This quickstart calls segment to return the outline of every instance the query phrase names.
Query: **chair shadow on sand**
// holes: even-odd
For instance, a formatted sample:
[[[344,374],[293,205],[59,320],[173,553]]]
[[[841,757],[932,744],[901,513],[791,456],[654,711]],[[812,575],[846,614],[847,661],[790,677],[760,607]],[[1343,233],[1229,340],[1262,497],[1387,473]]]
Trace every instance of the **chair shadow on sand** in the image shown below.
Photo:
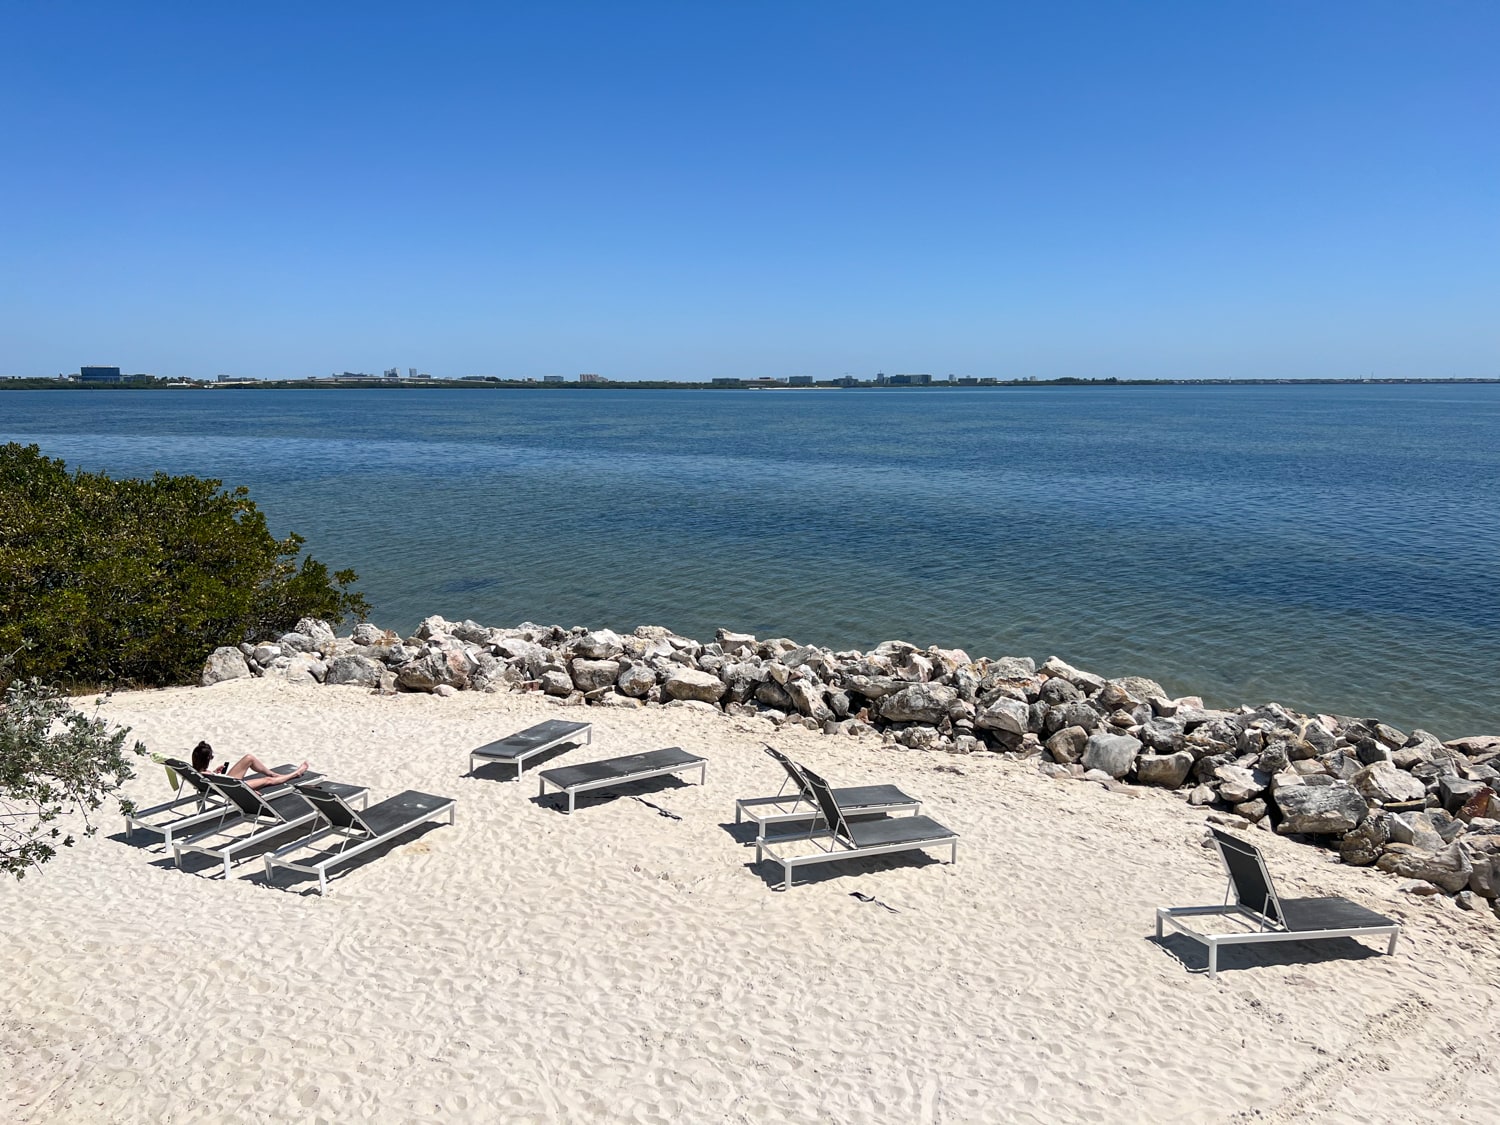
[[[929,866],[948,866],[942,859],[914,850],[873,856],[853,856],[826,864],[797,868],[797,888],[841,879],[852,879],[905,868],[921,868]],[[752,850],[757,836],[757,825],[753,821],[721,822],[718,826],[749,853],[743,866],[773,889],[779,889],[784,878],[783,870],[769,859],[757,863]],[[789,842],[795,843],[797,837],[791,837]]]
[[[614,784],[606,789],[585,790],[575,795],[575,811],[581,811],[623,799],[633,799],[672,819],[682,819],[679,815],[654,805],[649,798],[655,794],[666,794],[696,786],[673,775],[661,775],[636,781]],[[567,815],[567,793],[560,791],[552,791],[545,794],[530,796],[529,801],[539,808]]]
[[[1272,943],[1224,946],[1218,952],[1217,968],[1218,972],[1316,964],[1340,961],[1359,961],[1378,958],[1384,955],[1351,937],[1310,941],[1284,941]],[[1208,974],[1209,954],[1208,947],[1180,933],[1170,933],[1162,937],[1147,934],[1146,941],[1156,946],[1175,959],[1190,973]]]

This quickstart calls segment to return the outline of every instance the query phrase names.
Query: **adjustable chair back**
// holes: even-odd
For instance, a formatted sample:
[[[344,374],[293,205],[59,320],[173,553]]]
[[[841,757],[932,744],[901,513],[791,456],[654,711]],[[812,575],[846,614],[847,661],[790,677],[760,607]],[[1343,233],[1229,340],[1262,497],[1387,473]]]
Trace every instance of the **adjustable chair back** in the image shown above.
[[[801,767],[784,754],[767,744],[763,747],[769,755],[783,767],[791,783],[804,800],[811,804],[817,803]]]
[[[843,813],[828,783],[813,771],[804,767],[798,767],[822,817],[837,840],[852,848],[858,847],[853,840]]]
[[[222,774],[200,775],[209,786],[218,792],[229,802],[239,808],[248,819],[269,818],[275,820],[285,819],[257,790],[252,788],[241,779]]]
[[[162,763],[179,778],[179,791],[182,784],[187,784],[197,791],[201,800],[211,795],[211,788],[201,773],[187,763],[175,758],[165,758]]]
[[[330,826],[345,833],[372,836],[377,835],[356,811],[336,794],[317,783],[308,783],[295,786],[297,791]]]
[[[1278,927],[1284,926],[1284,922],[1279,902],[1261,853],[1256,847],[1236,837],[1210,826],[1210,831],[1230,879],[1230,885],[1238,903]]]

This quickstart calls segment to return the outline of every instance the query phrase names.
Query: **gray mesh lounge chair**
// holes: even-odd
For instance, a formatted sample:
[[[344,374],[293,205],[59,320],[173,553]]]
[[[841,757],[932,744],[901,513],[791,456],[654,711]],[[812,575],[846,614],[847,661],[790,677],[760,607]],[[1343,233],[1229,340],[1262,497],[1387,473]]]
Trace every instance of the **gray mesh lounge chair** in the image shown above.
[[[515,779],[519,780],[527,759],[564,744],[572,743],[580,745],[591,744],[592,725],[588,723],[553,719],[542,722],[510,736],[487,744],[470,751],[470,774],[475,769],[477,761],[511,763],[516,769]]]
[[[178,777],[177,796],[171,801],[135,812],[125,817],[126,839],[137,829],[161,833],[165,847],[171,848],[175,836],[185,835],[212,823],[238,817],[224,797],[209,784],[204,775],[179,759],[169,758],[164,762]],[[292,764],[275,767],[274,773],[287,772],[295,768]],[[282,787],[261,791],[268,795]],[[163,814],[174,814],[158,820]]]
[[[706,783],[707,760],[675,747],[544,771],[537,775],[540,779],[539,798],[546,796],[548,784],[567,795],[567,812],[574,812],[576,795],[588,790],[696,769],[700,770],[700,784]]]
[[[797,764],[773,747],[765,746],[766,752],[781,765],[787,776],[780,792],[773,796],[742,798],[735,801],[735,822],[739,824],[744,816],[757,824],[757,842],[767,839],[767,825],[775,825],[778,832],[795,834],[798,827],[808,829],[816,816],[817,805],[809,796]],[[910,796],[894,785],[875,785],[833,789],[833,795],[846,816],[859,817],[896,812],[920,813],[921,800]]]
[[[809,799],[817,804],[818,816],[810,831],[804,836],[757,842],[757,863],[769,855],[772,860],[782,865],[784,873],[783,889],[790,889],[795,868],[820,863],[943,846],[951,846],[951,862],[955,862],[958,835],[927,816],[917,815],[899,818],[882,817],[868,820],[849,820],[827,781],[809,769],[797,767],[805,782]],[[793,849],[795,843],[813,845],[810,849]]]
[[[1218,947],[1225,945],[1283,941],[1307,941],[1360,936],[1389,936],[1387,955],[1394,954],[1401,924],[1341,897],[1282,899],[1276,893],[1262,856],[1256,846],[1210,826],[1213,839],[1229,878],[1225,905],[1163,908],[1156,910],[1156,936],[1162,937],[1164,924],[1209,947],[1208,975],[1216,978]],[[1215,934],[1200,933],[1178,921],[1183,917],[1220,915],[1240,917],[1258,927],[1254,930]]]
[[[174,840],[172,847],[176,864],[181,867],[184,852],[200,853],[222,860],[225,878],[231,877],[234,858],[246,851],[266,845],[283,833],[313,821],[316,815],[292,787],[278,786],[268,793],[253,789],[242,780],[225,775],[207,774],[202,776],[225,800],[228,807],[223,821],[184,840]],[[365,786],[324,783],[350,799],[366,797]]]
[[[263,855],[267,879],[273,878],[277,867],[317,875],[320,895],[327,893],[327,870],[447,812],[449,824],[454,823],[456,804],[455,799],[408,791],[382,801],[358,813],[329,785],[311,784],[297,786],[299,797],[314,810],[316,821],[314,831],[291,845]],[[316,858],[297,862],[284,858],[292,853],[314,847],[329,838],[340,841],[333,849],[315,853]]]

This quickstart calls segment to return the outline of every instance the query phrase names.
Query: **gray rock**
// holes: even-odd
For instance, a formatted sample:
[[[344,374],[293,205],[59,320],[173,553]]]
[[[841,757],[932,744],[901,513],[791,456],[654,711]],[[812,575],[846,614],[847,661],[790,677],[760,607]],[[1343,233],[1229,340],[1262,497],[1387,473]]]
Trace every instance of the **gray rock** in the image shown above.
[[[644,698],[657,683],[656,673],[646,664],[639,661],[634,661],[620,668],[616,683],[617,690],[625,696],[633,698]]]
[[[1427,788],[1420,780],[1401,770],[1393,763],[1384,758],[1379,758],[1355,772],[1348,780],[1366,799],[1384,804],[1400,804],[1423,800]]]
[[[430,649],[423,655],[402,665],[397,671],[398,684],[405,690],[431,692],[434,687],[442,683],[460,689],[467,687],[475,663],[464,648],[459,646],[437,649]]]
[[[662,684],[663,692],[669,699],[694,701],[716,704],[726,693],[727,687],[718,677],[695,668],[679,667],[671,672]]]
[[[336,649],[336,636],[331,624],[324,620],[304,617],[298,620],[293,631],[310,638],[316,651],[326,654],[332,654]]]
[[[1086,693],[1096,692],[1104,686],[1104,678],[1076,668],[1056,657],[1051,657],[1037,670],[1051,677],[1061,677],[1069,681]]]
[[[252,676],[251,670],[244,655],[237,647],[225,646],[215,649],[205,662],[200,678],[200,685],[206,687],[224,681]]]
[[[588,660],[612,660],[624,653],[624,643],[622,638],[612,630],[603,629],[589,632],[578,638],[572,643],[571,648],[577,657]]]
[[[314,687],[324,681],[328,667],[316,653],[299,653],[289,661],[283,672],[284,677],[288,683]]]
[[[1188,800],[1189,804],[1195,806],[1204,806],[1211,805],[1216,798],[1216,794],[1212,787],[1206,784],[1200,784],[1189,793]]]
[[[844,676],[843,685],[845,689],[872,701],[879,700],[899,691],[905,686],[904,682],[889,676],[857,675]]]
[[[1452,813],[1456,813],[1470,800],[1476,796],[1486,788],[1483,782],[1445,775],[1437,778],[1438,793],[1445,809]]]
[[[1260,821],[1265,818],[1269,810],[1269,803],[1263,798],[1259,798],[1233,805],[1233,812],[1252,824]]]
[[[1284,835],[1297,834],[1340,835],[1358,826],[1369,813],[1368,802],[1348,784],[1317,785],[1306,784],[1276,788],[1273,798],[1282,816],[1277,832]]]
[[[289,655],[300,652],[312,652],[317,651],[317,645],[313,638],[305,634],[295,631],[291,631],[278,638],[278,643],[283,651]]]
[[[1039,699],[1050,706],[1059,705],[1075,701],[1081,698],[1081,694],[1078,688],[1067,679],[1060,677],[1052,677],[1043,681],[1039,689]]]
[[[379,661],[360,655],[338,656],[328,664],[325,680],[327,684],[342,685],[351,685],[372,688],[379,686],[383,666]]]
[[[1152,753],[1160,755],[1169,755],[1183,750],[1185,743],[1185,730],[1183,724],[1173,719],[1165,718],[1153,718],[1139,727],[1137,736]]]
[[[1250,801],[1265,791],[1270,782],[1270,776],[1238,766],[1221,766],[1215,769],[1214,775],[1219,784],[1219,794],[1221,799],[1230,804],[1237,804]]]
[[[387,646],[397,642],[398,638],[392,634],[371,623],[363,622],[355,626],[351,634],[351,641],[355,644],[361,646]]]
[[[618,661],[613,659],[594,659],[576,658],[571,661],[569,666],[574,684],[578,690],[588,693],[615,686],[621,670]]]
[[[976,712],[974,723],[976,729],[988,730],[1020,736],[1026,733],[1028,728],[1029,710],[1026,704],[1007,698],[999,698],[981,708]]]
[[[826,690],[821,684],[803,679],[793,679],[786,684],[785,689],[799,713],[816,720],[819,724],[834,718],[833,711],[825,702]]]
[[[1449,894],[1455,894],[1469,886],[1473,868],[1465,851],[1461,845],[1454,843],[1434,853],[1417,852],[1395,853],[1394,873],[1406,878],[1426,880],[1440,887]],[[1382,856],[1380,863],[1383,869],[1388,856]]]
[[[1389,827],[1393,818],[1388,814],[1379,813],[1368,816],[1362,824],[1346,833],[1339,842],[1341,861],[1352,866],[1368,866],[1376,862],[1386,844],[1390,841]]]
[[[566,697],[572,694],[574,690],[574,686],[571,676],[566,672],[556,669],[549,669],[541,674],[540,679],[543,691],[546,695],[556,697]]]
[[[1148,754],[1140,756],[1136,762],[1137,779],[1141,784],[1154,785],[1172,789],[1180,787],[1185,781],[1194,761],[1191,752],[1184,750],[1168,754]]]
[[[1129,736],[1102,734],[1095,734],[1088,739],[1082,760],[1085,770],[1100,769],[1114,779],[1123,778],[1134,766],[1142,746],[1141,741]]]
[[[1052,735],[1045,743],[1046,750],[1055,762],[1066,764],[1077,762],[1082,755],[1088,741],[1088,732],[1080,727],[1068,727]]]
[[[882,699],[880,706],[880,716],[888,721],[936,724],[948,716],[949,709],[958,701],[957,689],[945,685],[930,683],[914,683]]]

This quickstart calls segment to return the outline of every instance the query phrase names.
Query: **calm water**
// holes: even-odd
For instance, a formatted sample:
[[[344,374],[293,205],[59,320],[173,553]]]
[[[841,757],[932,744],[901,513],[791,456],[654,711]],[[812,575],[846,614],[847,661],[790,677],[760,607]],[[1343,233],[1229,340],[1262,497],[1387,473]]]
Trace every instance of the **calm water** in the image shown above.
[[[1262,386],[809,392],[226,391],[0,393],[0,441],[34,442],[71,465],[128,476],[162,469],[248,485],[278,535],[295,529],[324,563],[357,568],[378,622],[406,631],[428,612],[500,625],[522,621],[631,627],[652,622],[707,639],[718,626],[846,648],[893,638],[966,647],[973,655],[1056,655],[1105,674],[1142,673],[1219,703],[1281,701],[1297,707],[1375,716],[1449,737],[1500,728],[1500,386]]]

